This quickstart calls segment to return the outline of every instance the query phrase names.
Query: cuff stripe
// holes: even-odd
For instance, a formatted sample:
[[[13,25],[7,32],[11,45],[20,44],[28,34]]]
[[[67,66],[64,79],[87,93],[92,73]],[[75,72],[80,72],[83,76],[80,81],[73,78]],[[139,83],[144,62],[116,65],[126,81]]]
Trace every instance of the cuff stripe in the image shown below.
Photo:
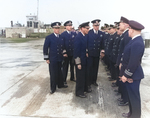
[[[44,55],[44,58],[48,58],[48,55]]]
[[[125,74],[129,75],[127,76],[132,76],[134,74],[130,72],[126,70],[125,69]]]

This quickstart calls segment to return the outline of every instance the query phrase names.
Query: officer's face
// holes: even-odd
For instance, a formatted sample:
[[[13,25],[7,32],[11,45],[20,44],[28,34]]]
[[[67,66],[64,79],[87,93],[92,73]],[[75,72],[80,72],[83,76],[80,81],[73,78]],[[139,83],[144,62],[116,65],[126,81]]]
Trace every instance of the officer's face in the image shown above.
[[[57,28],[53,28],[54,33],[59,34],[60,28],[58,26]]]
[[[89,27],[82,27],[81,30],[84,34],[88,34],[89,31]]]
[[[121,35],[122,33],[123,32],[119,29],[117,32],[118,35]]]
[[[114,34],[115,33],[115,29],[113,28],[110,29],[110,34]]]
[[[72,26],[66,26],[66,30],[71,31],[72,30]]]
[[[124,30],[124,23],[122,22],[120,22],[119,30],[120,28],[120,30]]]
[[[129,37],[132,37],[132,35],[134,31],[133,29],[129,28],[128,34],[129,32]]]
[[[93,29],[97,31],[99,30],[99,25],[93,25]]]
[[[85,27],[84,30],[85,28],[85,34],[88,34],[89,30],[89,27]]]

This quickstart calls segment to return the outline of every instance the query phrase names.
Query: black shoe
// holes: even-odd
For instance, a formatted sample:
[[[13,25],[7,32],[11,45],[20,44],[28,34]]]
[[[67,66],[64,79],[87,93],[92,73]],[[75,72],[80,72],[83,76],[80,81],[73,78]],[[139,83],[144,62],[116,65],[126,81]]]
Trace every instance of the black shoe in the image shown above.
[[[124,100],[120,98],[117,99],[118,102],[122,102]]]
[[[93,84],[94,86],[98,86],[98,85],[95,81]]]
[[[114,90],[114,92],[118,92],[118,90]]]
[[[112,82],[112,86],[114,84],[116,84],[116,82]]]
[[[123,118],[124,117],[128,117],[127,118],[131,116],[131,115],[130,111],[129,113],[122,113]]]
[[[114,81],[114,79],[110,78],[109,81]]]
[[[61,87],[57,87],[60,88],[67,88],[68,86],[69,85],[65,85]]]
[[[110,77],[108,77],[108,79],[113,79]]]
[[[70,81],[72,81],[76,82],[76,80],[74,79],[70,79]]]
[[[118,91],[115,95],[117,96],[121,94],[119,93]]]
[[[115,84],[110,85],[113,87],[117,87],[117,85]]]
[[[91,86],[88,86],[88,90],[85,92],[89,93],[92,92]]]
[[[118,102],[118,106],[126,106],[130,103],[127,102]]]
[[[68,86],[69,85],[65,85],[61,88],[67,88]]]
[[[86,98],[86,95],[75,95],[78,97],[82,98]]]
[[[50,94],[52,94],[56,91],[50,91]]]
[[[67,82],[64,82],[64,85],[67,85]]]

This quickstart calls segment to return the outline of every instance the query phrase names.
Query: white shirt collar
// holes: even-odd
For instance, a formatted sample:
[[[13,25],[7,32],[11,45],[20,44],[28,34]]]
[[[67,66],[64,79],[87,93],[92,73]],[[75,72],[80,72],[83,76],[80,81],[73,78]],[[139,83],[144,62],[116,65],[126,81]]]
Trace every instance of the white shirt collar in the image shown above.
[[[55,33],[53,34],[57,37],[60,35]]]
[[[139,35],[135,35],[132,39],[132,40],[139,36],[141,36],[141,34],[137,34]]]
[[[68,34],[72,34],[70,33],[72,32],[67,30]]]
[[[123,32],[124,34],[128,29],[128,28]]]
[[[98,33],[98,31],[97,31],[94,29],[93,28],[94,33]]]
[[[85,35],[81,32],[84,37]]]

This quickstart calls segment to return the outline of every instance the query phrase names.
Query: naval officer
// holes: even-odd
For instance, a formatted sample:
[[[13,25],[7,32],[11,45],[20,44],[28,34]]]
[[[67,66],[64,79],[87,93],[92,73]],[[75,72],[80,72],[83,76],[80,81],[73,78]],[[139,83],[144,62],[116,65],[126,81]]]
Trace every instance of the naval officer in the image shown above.
[[[128,30],[129,24],[129,20],[126,18],[122,16],[120,19],[120,23],[119,27],[122,32],[123,30],[123,33],[121,37],[122,37],[119,45],[118,54],[117,61],[116,63],[118,66],[122,64],[119,63],[121,63],[121,59],[123,55],[123,52],[125,47],[131,39],[131,37],[129,37]],[[118,105],[120,106],[124,106],[128,105],[128,99],[126,87],[124,82],[123,84],[122,80],[121,82],[120,80],[118,84],[119,88],[118,86],[118,90],[121,94],[121,99],[117,99],[119,100]]]
[[[144,78],[143,69],[142,71],[141,63],[142,57],[144,53],[144,44],[143,40],[141,36],[141,30],[144,29],[144,26],[141,24],[135,21],[131,20],[130,22],[129,20],[129,37],[131,37],[132,38],[125,48],[123,54],[122,61],[121,72],[120,70],[121,78],[122,82],[124,82],[126,86],[129,99],[129,113],[122,113],[123,117],[136,118],[140,118],[141,116],[141,104],[139,88],[141,80],[142,79]]]
[[[108,43],[108,39],[110,35],[108,32],[109,30],[109,25],[105,23],[104,26],[105,30],[103,31],[105,31],[104,36],[104,49],[105,51],[104,52],[105,56],[103,57],[104,61],[107,66],[108,67],[109,66],[108,62],[109,63],[106,52],[106,48]],[[108,69],[108,68],[107,68],[107,69]]]
[[[98,86],[97,81],[97,77],[99,64],[100,54],[101,49],[103,49],[104,48],[103,43],[104,34],[103,32],[99,30],[100,22],[102,20],[97,19],[90,22],[93,23],[93,29],[90,30],[88,34],[87,50],[88,56],[88,60],[87,75],[87,79],[88,83],[87,83],[89,87],[88,86],[89,90],[88,90],[90,93],[91,89],[90,85],[92,84],[96,86]]]
[[[64,41],[59,34],[60,27],[61,23],[59,22],[55,22],[51,24],[51,26],[53,29],[54,33],[53,33],[46,37],[43,48],[44,59],[44,61],[45,59],[49,66],[50,80],[50,84],[51,92],[49,93],[53,94],[56,90],[56,86],[58,86],[58,88],[67,88],[67,87],[63,82],[63,78],[61,69],[62,65],[63,56],[66,56],[65,52],[67,51],[64,48]]]
[[[114,66],[115,65],[112,61],[111,56],[113,48],[114,41],[116,40],[117,32],[116,31],[116,27],[114,25],[110,25],[110,32],[109,30],[110,34],[108,45],[108,49],[107,47],[108,51],[107,49],[109,63],[110,65],[110,71],[111,77],[109,77],[109,81],[113,81],[115,78],[115,74],[114,69],[115,71]]]
[[[64,24],[64,25],[66,29],[66,31],[64,31],[61,35],[63,39],[65,44],[65,48],[66,52],[65,51],[66,57],[64,57],[63,66],[63,71],[64,83],[67,84],[66,80],[68,72],[68,67],[70,64],[70,71],[71,77],[70,75],[70,80],[75,82],[74,75],[74,65],[73,52],[74,48],[73,50],[73,44],[75,36],[75,34],[76,33],[72,32],[72,21],[68,20],[70,21],[66,21]]]
[[[86,23],[82,23],[80,26],[80,31],[75,38],[74,43],[74,55],[76,67],[76,78],[77,76],[76,81],[76,96],[83,98],[84,98],[87,96],[83,93],[85,92],[87,88],[86,83],[86,78],[87,62],[87,57],[86,53],[87,45],[87,35],[89,31],[89,22],[84,22]]]

